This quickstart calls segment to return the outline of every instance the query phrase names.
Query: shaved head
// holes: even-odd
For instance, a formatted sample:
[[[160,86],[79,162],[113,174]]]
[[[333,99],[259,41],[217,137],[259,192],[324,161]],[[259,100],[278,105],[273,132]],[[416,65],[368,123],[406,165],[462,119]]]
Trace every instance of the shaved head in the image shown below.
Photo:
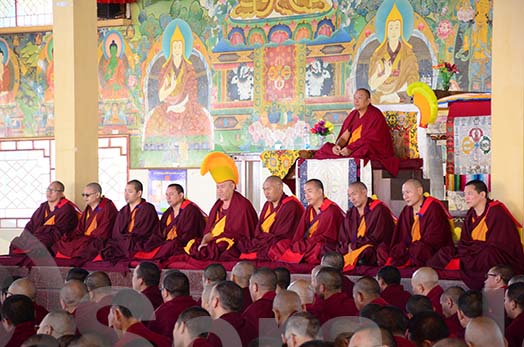
[[[215,264],[211,264],[206,267],[203,273],[203,277],[204,281],[208,281],[210,283],[217,283],[226,280],[227,274],[227,273],[223,265],[218,263],[213,263]]]
[[[292,291],[298,294],[303,305],[305,305],[313,303],[314,299],[314,293],[315,295],[314,289],[311,284],[307,281],[303,279],[300,279],[293,281],[288,288],[289,291]]]
[[[289,317],[294,313],[302,311],[302,305],[301,300],[298,294],[292,291],[286,290],[281,290],[275,297],[273,303],[273,309],[278,326],[282,326]]]
[[[414,294],[421,294],[425,295],[433,288],[438,285],[439,278],[437,272],[433,269],[429,267],[420,267],[412,276],[411,281]]]
[[[411,185],[416,188],[422,188],[423,190],[423,185],[421,181],[418,179],[414,178],[410,178],[403,183]]]
[[[86,285],[89,291],[90,291],[101,288],[108,288],[112,286],[112,283],[110,278],[107,273],[106,273],[102,271],[96,271],[91,273],[87,276],[87,277],[84,282]]]
[[[84,298],[87,294],[87,288],[83,282],[76,280],[70,280],[64,285],[60,291],[60,300],[63,309],[71,313],[72,313]]]
[[[358,181],[350,184],[348,188],[350,187],[356,189],[364,190],[367,191],[367,186],[362,182]]]
[[[358,280],[355,284],[353,288],[353,298],[358,309],[361,310],[368,304],[372,303],[372,301],[380,297],[380,287],[376,279],[372,277],[368,276],[364,276]]]
[[[434,343],[433,347],[468,347],[464,341],[456,338],[446,338],[439,341],[435,344]],[[503,345],[500,346],[503,347]]]
[[[201,307],[209,311],[209,307],[208,306],[214,284],[209,284],[204,286],[202,291],[201,298]]]
[[[349,345],[351,347],[362,346],[360,347],[383,346],[396,346],[396,344],[393,335],[387,329],[382,328],[376,327],[365,327],[360,329],[355,332],[351,338]]]
[[[254,264],[248,261],[238,261],[232,269],[231,274],[231,280],[237,284],[241,287],[244,288],[248,287],[250,278],[254,272],[255,272],[256,268]]]
[[[283,182],[281,178],[277,176],[273,175],[266,178],[265,182],[274,184],[278,186],[283,186]]]
[[[466,327],[465,334],[465,341],[472,347],[483,347],[504,346],[504,336],[497,324],[490,318],[484,316],[480,316],[471,320]]]
[[[38,329],[38,333],[44,333],[52,336],[57,339],[64,335],[74,335],[76,332],[76,325],[74,317],[68,312],[63,310],[49,312],[40,323],[40,328]],[[52,328],[51,334],[40,330],[44,330],[48,326]]]
[[[317,288],[324,285],[327,291],[334,292],[342,290],[342,276],[340,272],[336,269],[329,267],[322,267],[318,273],[316,277]]]
[[[340,271],[342,271],[344,266],[344,261],[343,257],[340,253],[331,251],[333,252],[328,252],[322,257],[320,266],[325,267],[331,267],[336,269]]]
[[[277,277],[274,271],[269,268],[263,267],[256,270],[249,280],[249,288],[251,296],[253,302],[259,299],[268,292],[275,291],[277,283]]]
[[[28,297],[33,301],[35,301],[36,297],[36,288],[31,280],[30,280],[26,277],[15,280],[10,286],[9,285],[8,291],[10,294],[15,295],[19,294],[20,295],[24,295]]]

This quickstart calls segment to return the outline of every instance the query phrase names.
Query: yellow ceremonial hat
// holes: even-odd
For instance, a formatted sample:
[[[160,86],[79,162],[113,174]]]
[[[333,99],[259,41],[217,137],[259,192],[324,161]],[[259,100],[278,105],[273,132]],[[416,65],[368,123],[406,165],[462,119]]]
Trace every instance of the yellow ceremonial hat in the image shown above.
[[[211,175],[216,183],[221,183],[230,180],[237,184],[238,184],[238,179],[239,177],[238,170],[235,163],[231,157],[222,152],[210,152],[204,159],[201,165],[200,171],[202,176],[209,172],[211,173]]]

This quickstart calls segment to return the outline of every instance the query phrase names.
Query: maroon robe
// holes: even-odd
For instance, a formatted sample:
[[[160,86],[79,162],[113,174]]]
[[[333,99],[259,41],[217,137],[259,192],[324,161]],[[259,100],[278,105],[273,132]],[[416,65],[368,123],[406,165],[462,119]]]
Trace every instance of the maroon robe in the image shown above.
[[[160,290],[157,286],[149,286],[141,292],[150,301],[152,305],[155,310],[160,306],[163,304],[163,299]]]
[[[243,298],[243,309],[240,311],[244,312],[252,303],[252,300],[249,288],[249,286],[246,286],[248,287],[242,288]]]
[[[107,245],[101,252],[103,259],[115,263],[120,260],[131,260],[136,252],[148,252],[160,245],[163,242],[160,234],[158,216],[154,206],[142,199],[140,203],[131,211],[128,203],[119,211],[112,232],[112,238],[108,240]]]
[[[345,119],[337,139],[348,129],[350,136],[348,143],[345,147],[351,151],[349,156],[356,159],[373,160],[377,160],[394,176],[398,174],[400,160],[394,154],[394,149],[390,130],[382,113],[379,109],[370,104],[361,118],[357,110],[352,110],[346,119]],[[341,156],[336,155],[331,151],[335,144],[329,143],[325,143],[314,155],[314,159],[334,159],[341,158]]]
[[[348,253],[348,245],[351,244],[351,249],[354,251],[366,245],[372,245],[359,254],[357,264],[368,265],[384,265],[387,259],[377,259],[377,254],[376,249],[384,249],[379,254],[387,254],[395,225],[395,221],[391,211],[382,201],[369,198],[364,209],[364,215],[360,215],[356,207],[349,208],[339,233],[339,238],[336,251],[343,255]],[[358,236],[361,224],[364,230],[364,235]]]
[[[269,260],[268,253],[270,247],[277,242],[283,239],[291,239],[298,223],[303,214],[304,208],[300,202],[293,196],[288,196],[284,193],[275,208],[272,203],[267,200],[261,211],[259,220],[255,229],[254,239],[241,239],[236,245],[242,254],[242,259],[250,259]],[[271,217],[274,212],[274,220],[267,231],[264,231],[266,221]],[[255,253],[250,257],[250,253]]]
[[[160,230],[164,243],[160,246],[158,251],[153,258],[163,260],[168,258],[173,255],[184,254],[184,246],[192,239],[197,238],[201,238],[206,224],[206,216],[196,204],[186,199],[181,206],[178,214],[175,218],[173,208],[169,207],[163,214],[160,221]]]
[[[406,304],[411,296],[410,292],[405,291],[403,286],[400,284],[390,284],[381,292],[381,296],[389,303],[393,306],[397,307],[406,313]]]
[[[342,274],[341,273],[342,279],[342,291],[346,293],[351,299],[352,297],[352,296],[354,284],[346,275]]]
[[[190,241],[186,247],[191,246],[188,250],[189,255],[199,260],[233,260],[238,259],[239,253],[235,247],[232,247],[237,240],[246,239],[252,239],[258,219],[257,214],[250,201],[235,191],[232,198],[228,210],[222,209],[223,201],[218,199],[210,211],[209,217],[204,230],[204,235],[210,233],[218,222],[226,215],[225,225],[223,232],[219,235],[215,237],[204,247],[199,250],[198,249],[202,239],[194,239]],[[231,246],[229,242],[220,239],[227,239],[233,242]]]
[[[336,317],[353,316],[358,316],[358,310],[355,304],[353,299],[343,292],[339,292],[330,296],[329,298],[316,302],[310,307],[309,312],[316,316],[322,324],[331,319]]]
[[[139,340],[144,339],[152,344],[156,347],[172,347],[171,339],[153,332],[140,322],[137,322],[129,327],[127,331],[125,331],[121,338],[112,346],[117,347],[124,347],[129,344],[139,345],[138,342]]]
[[[98,302],[94,302],[90,301],[78,306],[74,313],[75,320],[78,334],[81,335],[92,333],[94,333],[109,341],[111,345],[116,342],[118,338],[114,329],[108,326],[108,317],[111,305],[112,305],[112,295],[107,295]]]
[[[245,309],[242,315],[244,319],[250,322],[251,325],[255,327],[256,336],[258,335],[259,329],[259,319],[266,318],[274,318],[273,305],[273,301],[276,295],[275,291],[271,291],[266,293],[259,299],[255,301]]]
[[[462,326],[458,318],[457,312],[449,317],[445,318],[445,323],[448,328],[449,332],[449,337],[454,338],[464,339],[465,330]]]
[[[188,346],[191,347],[216,347],[206,338],[204,338],[198,337]]]
[[[33,301],[35,313],[35,323],[40,324],[43,319],[48,313],[47,309]]]
[[[8,336],[0,336],[0,342],[2,346],[7,347],[19,347],[30,337],[36,334],[35,326],[33,321],[29,321],[31,322],[26,322],[16,325],[14,330],[11,335],[10,340],[6,341],[4,339]]]
[[[71,235],[64,236],[54,245],[53,249],[57,258],[64,258],[69,259],[73,258],[74,266],[80,266],[96,257],[100,250],[104,248],[106,241],[111,235],[112,230],[118,211],[112,201],[103,197],[97,207],[93,209],[88,205],[82,214],[75,230]]]
[[[443,288],[439,285],[438,285],[433,288],[430,291],[426,296],[429,298],[436,313],[440,314],[439,315],[443,316],[441,303],[440,302],[440,298],[443,292],[444,292]]]
[[[524,312],[522,312],[512,321],[510,325],[505,328],[505,337],[508,342],[508,347],[522,347],[524,340]]]
[[[154,332],[172,339],[174,326],[180,314],[186,309],[194,306],[198,306],[196,301],[190,296],[178,296],[168,301],[159,306],[155,311],[155,320],[149,322],[148,327],[150,330]]]
[[[444,268],[452,257],[447,255],[454,254],[455,249],[453,243],[451,226],[450,221],[451,217],[447,210],[439,200],[429,196],[424,199],[420,210],[418,214],[420,226],[420,240],[412,241],[412,230],[414,222],[413,208],[409,206],[405,206],[401,212],[392,238],[389,255],[388,265],[401,266],[409,265],[418,267],[425,266],[429,266],[435,268]]]
[[[282,240],[271,247],[269,254],[270,258],[274,261],[281,261],[295,263],[302,261],[306,263],[315,264],[319,264],[324,249],[332,249],[336,247],[336,243],[338,239],[338,232],[345,216],[339,206],[334,202],[325,198],[319,210],[318,214],[312,206],[308,206],[304,212],[296,229],[294,236],[292,240]]]
[[[511,265],[516,273],[524,273],[524,257],[522,245],[518,231],[519,225],[504,205],[497,201],[489,200],[484,211],[481,216],[476,216],[475,209],[470,209],[465,218],[458,247],[458,253],[460,260],[461,273],[463,280],[467,286],[478,291],[482,288],[486,273],[492,267],[498,264],[506,264]],[[481,228],[484,222],[487,229],[485,236],[485,241],[472,239],[472,233],[476,227]]]
[[[404,337],[395,335],[394,337],[396,344],[397,347],[416,347],[415,343],[409,340]]]
[[[247,347],[251,341],[257,337],[255,331],[255,327],[238,312],[230,312],[222,315],[219,319],[222,319],[232,325],[232,326],[237,332],[240,338],[243,347]],[[218,341],[218,337],[214,336],[216,338],[212,339]],[[224,346],[223,342],[221,345]]]
[[[21,235],[13,239],[10,246],[10,254],[23,254],[27,251],[36,250],[44,246],[52,253],[52,247],[61,237],[70,235],[74,230],[77,225],[80,211],[74,203],[66,198],[62,198],[55,207],[53,211],[50,210],[48,202],[42,203],[39,208],[35,211],[30,220],[25,227]]]

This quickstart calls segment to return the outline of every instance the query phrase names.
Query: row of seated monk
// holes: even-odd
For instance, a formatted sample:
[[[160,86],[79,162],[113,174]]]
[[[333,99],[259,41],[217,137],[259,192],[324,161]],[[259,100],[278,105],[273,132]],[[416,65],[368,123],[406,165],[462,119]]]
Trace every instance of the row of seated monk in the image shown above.
[[[459,286],[441,287],[437,271],[428,267],[419,268],[411,277],[412,292],[406,291],[401,283],[400,271],[394,266],[383,266],[375,277],[363,276],[353,282],[341,272],[345,262],[340,254],[331,252],[322,257],[321,264],[312,269],[311,280],[301,279],[292,282],[288,268],[258,268],[250,261],[240,261],[233,267],[228,281],[226,269],[219,263],[209,264],[203,272],[201,297],[196,300],[191,295],[190,281],[184,272],[169,269],[162,278],[160,268],[153,262],[143,261],[133,270],[132,287],[112,287],[110,276],[102,271],[89,272],[81,268],[71,268],[59,293],[60,307],[49,307],[50,312],[35,303],[36,288],[29,278],[8,278],[3,281],[1,314],[2,318],[0,341],[5,346],[154,346],[158,347],[235,346],[333,346],[370,347],[374,346],[407,347],[521,347],[524,339],[524,275],[514,276],[510,265],[497,265],[487,272],[483,291],[467,290]]]
[[[322,181],[315,179],[308,180],[303,191],[309,206],[305,209],[297,199],[284,193],[282,180],[274,175],[264,181],[263,188],[267,200],[258,216],[250,201],[237,192],[234,182],[228,180],[216,185],[218,199],[207,216],[194,202],[185,198],[183,188],[177,184],[172,184],[167,188],[166,197],[169,207],[159,220],[154,206],[142,198],[142,184],[136,180],[129,181],[125,190],[126,205],[118,212],[110,199],[103,196],[101,186],[95,182],[86,185],[82,194],[86,203],[86,209],[81,213],[74,203],[64,197],[64,185],[58,181],[52,182],[47,190],[47,199],[35,212],[19,237],[14,238],[10,246],[10,256],[34,260],[49,254],[69,265],[79,266],[92,261],[126,262],[152,260],[164,266],[175,261],[184,261],[188,259],[231,261],[242,259],[318,264],[322,255],[328,251],[337,251],[345,257],[345,271],[353,270],[357,265],[414,267],[427,266],[439,269],[460,269],[464,282],[472,289],[480,288],[487,270],[497,264],[511,264],[517,273],[523,273],[524,259],[519,230],[520,225],[501,202],[489,199],[486,184],[477,180],[468,182],[465,188],[465,198],[469,207],[457,247],[453,240],[453,220],[444,204],[439,200],[424,194],[421,181],[409,178],[402,186],[402,194],[406,204],[397,219],[383,201],[368,197],[367,187],[359,181],[349,185],[348,196],[353,205],[345,214],[335,202],[325,196]]]

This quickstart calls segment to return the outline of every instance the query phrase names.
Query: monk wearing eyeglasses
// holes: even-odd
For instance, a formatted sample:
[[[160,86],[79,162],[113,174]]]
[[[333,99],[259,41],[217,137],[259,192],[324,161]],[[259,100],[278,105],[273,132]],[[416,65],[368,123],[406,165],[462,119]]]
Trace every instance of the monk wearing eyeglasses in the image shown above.
[[[47,201],[42,203],[32,216],[20,236],[13,239],[10,246],[10,254],[13,255],[27,254],[31,252],[34,255],[43,255],[45,250],[51,251],[51,247],[64,235],[70,235],[74,230],[78,223],[78,219],[80,215],[80,210],[74,203],[66,198],[64,194],[65,187],[64,184],[58,181],[53,181],[46,190]]]
[[[86,207],[81,216],[78,224],[73,233],[62,237],[53,248],[55,252],[55,258],[60,259],[60,264],[65,265],[80,266],[96,257],[98,253],[105,245],[106,241],[111,235],[112,229],[118,212],[113,202],[102,195],[102,188],[98,183],[94,182],[86,185],[83,190],[82,196],[86,205]]]

